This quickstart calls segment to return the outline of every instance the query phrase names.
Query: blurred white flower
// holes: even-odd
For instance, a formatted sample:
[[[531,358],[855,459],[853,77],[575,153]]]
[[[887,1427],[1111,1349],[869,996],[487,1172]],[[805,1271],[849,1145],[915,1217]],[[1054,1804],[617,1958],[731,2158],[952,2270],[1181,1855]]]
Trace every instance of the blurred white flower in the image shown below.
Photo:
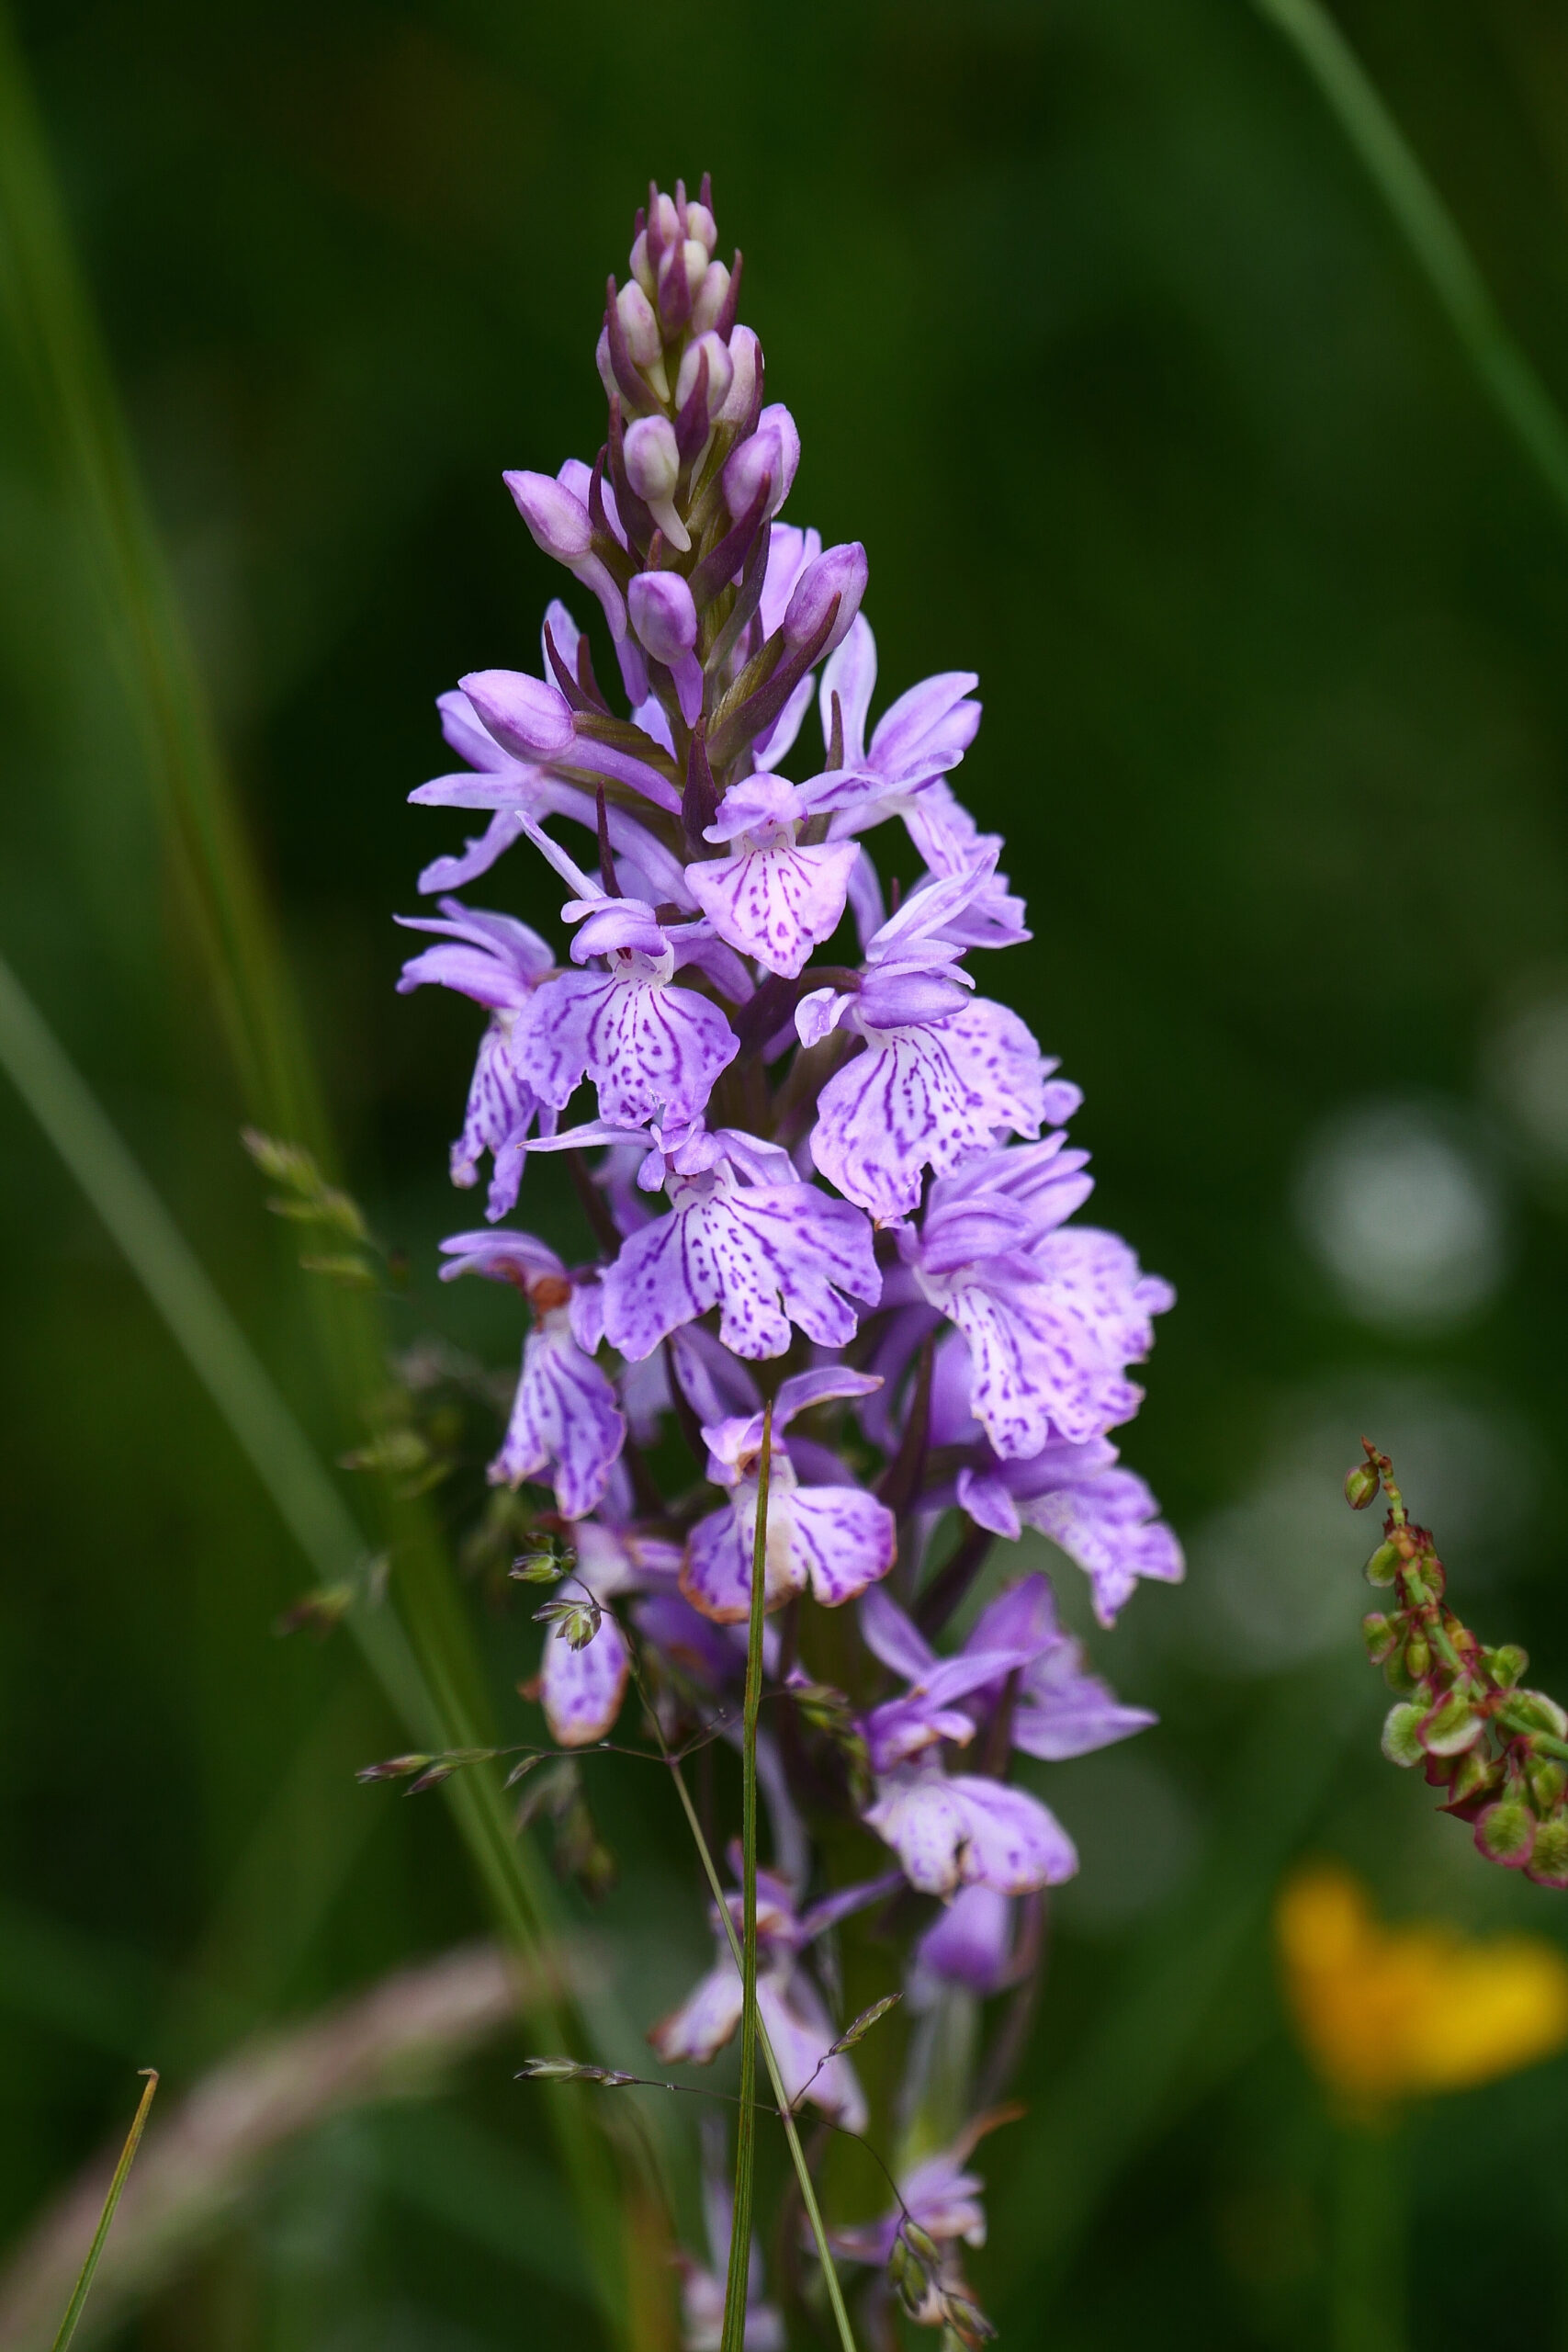
[[[1297,1187],[1297,1208],[1303,1234],[1351,1310],[1371,1324],[1433,1329],[1477,1309],[1495,1293],[1505,1272],[1506,1252],[1502,1208],[1494,1178],[1465,1137],[1460,1119],[1421,1103],[1392,1102],[1357,1107],[1331,1120],[1310,1145]]]

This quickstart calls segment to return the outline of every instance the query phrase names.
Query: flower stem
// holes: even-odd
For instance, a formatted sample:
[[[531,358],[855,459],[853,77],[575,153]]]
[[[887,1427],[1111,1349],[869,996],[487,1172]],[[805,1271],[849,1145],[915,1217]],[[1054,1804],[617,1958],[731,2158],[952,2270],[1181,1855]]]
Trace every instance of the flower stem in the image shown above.
[[[155,2068],[141,2069],[147,2082],[108,2188],[96,2233],[53,2343],[52,2352],[66,2352],[79,2322],[128,2177],[158,2085],[159,2075]]]
[[[1333,2352],[1404,2352],[1404,2205],[1401,2137],[1396,2127],[1358,2122],[1343,2125],[1337,2133],[1330,2271],[1330,2343]]]
[[[1568,517],[1568,425],[1533,367],[1501,321],[1483,279],[1446,204],[1357,57],[1318,0],[1254,0],[1254,6],[1292,44],[1372,181],[1454,330],[1481,384]]]
[[[840,2352],[856,2352],[854,2339],[811,2176],[798,2135],[795,2120],[766,2029],[758,2018],[756,2031],[782,2119],[803,2202],[813,2234],[837,2326]],[[678,1763],[672,1762],[670,1770],[737,1965],[744,1973],[741,1939],[737,1935],[714,1859]]]
[[[773,1407],[770,1400],[764,1411],[755,1522],[742,1734],[743,1940],[741,2043],[735,2189],[721,2352],[743,2352],[747,2311],[754,2175],[757,2008],[757,1734],[761,1691]]]

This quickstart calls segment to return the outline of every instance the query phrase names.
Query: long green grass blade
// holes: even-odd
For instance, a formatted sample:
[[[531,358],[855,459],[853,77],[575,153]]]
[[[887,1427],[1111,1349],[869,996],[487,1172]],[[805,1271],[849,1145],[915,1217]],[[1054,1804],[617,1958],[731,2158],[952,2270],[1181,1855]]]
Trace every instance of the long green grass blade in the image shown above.
[[[179,607],[138,473],[107,356],[75,256],[23,59],[4,0],[0,0],[0,281],[13,329],[53,434],[84,548],[98,587],[105,629],[149,765],[187,908],[200,941],[223,1025],[247,1101],[269,1103],[278,1131],[324,1143],[324,1123],[278,944],[244,843],[241,816],[228,786]]]
[[[312,1447],[153,1189],[8,966],[0,957],[0,1063],[108,1229],[246,1455],[289,1531],[324,1583],[352,1573],[366,1555],[364,1538]],[[434,1640],[421,1647],[389,1610],[359,1604],[346,1620],[373,1672],[412,1738],[432,1747],[486,1745],[458,1681],[425,1671],[443,1654]],[[495,1781],[476,1771],[455,1776],[446,1791],[497,1916],[513,1947],[541,1970],[549,1935],[547,1902],[531,1854],[516,1844]],[[576,2111],[558,2097],[554,2103],[569,2171],[586,2205],[584,2223],[614,2199],[600,2151]],[[535,1994],[527,2009],[531,2030],[559,2047],[577,2038],[558,2001]],[[442,1596],[416,1589],[416,1608],[438,1606]]]
[[[147,2083],[109,2187],[96,2233],[54,2341],[53,2352],[64,2352],[75,2333],[133,2161],[160,2079],[156,2069],[142,2069]]]
[[[757,2025],[757,1838],[758,1818],[757,1736],[761,1690],[773,1406],[771,1400],[764,1410],[750,1590],[748,1654],[743,1708],[742,1765],[743,1776],[742,1819],[743,1869],[742,2010],[735,2188],[721,2352],[743,2352],[747,2311],[755,2156],[755,2088]]]
[[[1457,334],[1481,383],[1563,512],[1568,517],[1568,424],[1527,356],[1503,323],[1478,267],[1450,212],[1389,108],[1331,17],[1315,0],[1253,0],[1253,6],[1293,47],[1377,190]]]
[[[74,257],[21,55],[0,0],[0,292],[58,440],[62,468],[147,760],[166,841],[182,880],[251,1119],[270,1132],[309,1144],[330,1172],[335,1163],[303,1029],[275,929],[220,755],[85,288]],[[399,1712],[419,1743],[445,1748],[492,1745],[485,1683],[444,1542],[429,1510],[377,1482],[380,1544],[395,1555],[393,1592],[402,1626],[387,1611],[354,1611],[359,1638],[400,1671]],[[553,1900],[533,1851],[514,1838],[496,1775],[477,1769],[448,1782],[449,1801],[498,1922],[525,1956],[536,1962],[552,1929]],[[356,1434],[363,1402],[384,1385],[386,1347],[376,1301],[320,1283],[310,1295],[344,1430]],[[613,2244],[618,2196],[606,2151],[573,2093],[556,2093],[549,2103],[589,2245]],[[319,1541],[330,1519],[253,1389],[236,1381],[232,1350],[203,1346],[199,1372],[218,1374],[222,1407],[240,1406],[247,1451],[260,1442],[291,1495],[290,1512],[314,1516]],[[615,2263],[601,2255],[594,2273],[616,2329],[625,2303]],[[534,2029],[558,2047],[583,2042],[558,2010],[533,2012]],[[211,1318],[186,1312],[175,1330],[182,1344],[213,1340]],[[131,1261],[141,1275],[170,1272],[166,1254],[151,1246]],[[154,1303],[180,1307],[181,1283],[164,1280]]]

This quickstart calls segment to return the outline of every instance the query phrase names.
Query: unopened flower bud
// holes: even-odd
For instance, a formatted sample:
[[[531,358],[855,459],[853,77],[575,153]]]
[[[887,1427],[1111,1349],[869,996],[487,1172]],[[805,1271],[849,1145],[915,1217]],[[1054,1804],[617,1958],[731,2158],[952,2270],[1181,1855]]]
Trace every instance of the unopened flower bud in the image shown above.
[[[657,196],[649,213],[649,236],[650,245],[656,243],[660,255],[684,240],[684,226],[672,197],[661,190]]]
[[[683,354],[677,379],[675,401],[677,411],[683,409],[694,387],[702,358],[707,361],[706,407],[710,421],[716,418],[724,407],[731,388],[734,369],[729,349],[717,334],[710,331],[694,340]]]
[[[787,409],[775,402],[763,409],[755,433],[737,447],[725,466],[723,479],[725,500],[731,514],[738,517],[749,509],[764,479],[771,483],[763,518],[770,519],[780,510],[793,483],[800,455],[799,435]]]
[[[690,537],[672,503],[680,470],[679,453],[673,425],[662,415],[638,419],[626,429],[624,445],[626,475],[634,491],[642,498],[668,539],[682,552],[690,548]]]
[[[1459,1756],[1481,1738],[1484,1727],[1483,1719],[1477,1713],[1463,1692],[1455,1690],[1435,1706],[1424,1719],[1421,1731],[1421,1746],[1428,1755],[1446,1758]]]
[[[1517,1644],[1506,1644],[1483,1651],[1483,1661],[1494,1680],[1503,1688],[1512,1688],[1517,1684],[1529,1663],[1527,1652]]]
[[[1364,1614],[1361,1623],[1362,1637],[1371,1663],[1381,1665],[1393,1655],[1399,1638],[1398,1622],[1381,1612]]]
[[[694,298],[692,322],[694,332],[699,334],[713,330],[720,317],[729,289],[730,273],[725,265],[716,260],[710,262]]]
[[[1370,1463],[1364,1462],[1354,1466],[1347,1475],[1344,1484],[1346,1498],[1351,1508],[1358,1510],[1367,1508],[1379,1494],[1381,1482],[1378,1472]]]
[[[1431,1666],[1431,1648],[1425,1633],[1418,1625],[1406,1641],[1404,1656],[1404,1668],[1413,1681],[1418,1682],[1426,1677]]]
[[[592,547],[592,526],[586,506],[552,476],[537,472],[519,470],[503,473],[503,481],[539,548],[563,564],[570,565],[586,557]]]
[[[716,243],[716,225],[710,209],[700,201],[694,200],[687,204],[684,225],[687,239],[695,241],[703,246],[706,254],[711,255]]]
[[[640,286],[634,280],[619,289],[616,306],[631,358],[637,367],[647,370],[662,358],[662,337],[653,306]]]
[[[1545,1820],[1537,1828],[1528,1867],[1529,1876],[1538,1883],[1561,1889],[1568,1886],[1568,1818],[1559,1813]]]
[[[785,644],[794,651],[815,642],[837,600],[830,633],[823,639],[816,659],[830,654],[849,633],[864,593],[868,573],[866,554],[861,542],[840,544],[825,551],[806,567],[790,598],[782,626]]]
[[[1418,1705],[1406,1702],[1393,1706],[1385,1720],[1382,1736],[1382,1753],[1389,1761],[1403,1768],[1413,1767],[1421,1761],[1423,1750],[1420,1734],[1426,1711]]]
[[[679,574],[669,572],[645,572],[633,579],[627,594],[633,628],[646,650],[657,661],[671,664],[694,646],[697,630],[697,617],[690,586]]]
[[[631,582],[628,598],[633,628],[650,656],[671,668],[682,717],[687,725],[694,725],[702,709],[704,681],[701,666],[694,650],[697,631],[697,616],[690,587],[684,579],[671,572],[641,573]]]
[[[570,570],[598,596],[614,636],[618,642],[625,633],[625,606],[619,589],[603,560],[593,552],[592,523],[587,504],[560,480],[540,473],[521,470],[505,472],[503,479],[537,546]]]
[[[656,278],[649,254],[646,230],[637,233],[630,252],[630,266],[633,277],[651,303],[656,291]]]
[[[1369,1583],[1381,1587],[1392,1585],[1404,1557],[1393,1542],[1384,1542],[1373,1554],[1365,1565],[1364,1574]]]
[[[735,426],[742,426],[750,415],[762,361],[759,339],[751,329],[739,324],[731,332],[728,345],[734,371],[730,390],[717,422]]]
[[[681,246],[680,262],[684,268],[689,294],[693,299],[704,281],[710,260],[710,249],[698,239],[687,238]]]
[[[1519,1797],[1508,1796],[1484,1809],[1476,1820],[1474,1833],[1475,1846],[1486,1858],[1507,1868],[1525,1868],[1530,1859],[1537,1829],[1535,1815]]]
[[[550,758],[567,751],[575,738],[570,707],[556,687],[524,673],[493,670],[467,674],[460,682],[483,726],[503,748],[523,758]]]

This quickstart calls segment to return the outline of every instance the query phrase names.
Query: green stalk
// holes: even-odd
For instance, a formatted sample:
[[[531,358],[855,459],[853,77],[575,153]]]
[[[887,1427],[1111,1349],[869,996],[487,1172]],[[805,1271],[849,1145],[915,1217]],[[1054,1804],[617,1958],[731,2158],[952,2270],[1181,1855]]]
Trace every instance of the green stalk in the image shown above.
[[[1329,2342],[1333,2352],[1405,2352],[1404,2279],[1407,2221],[1403,2143],[1398,2127],[1373,2121],[1347,2121],[1336,2130],[1334,2153],[1336,2165],[1329,2264],[1330,2319]]]
[[[1379,193],[1461,345],[1484,390],[1548,487],[1560,509],[1568,516],[1568,426],[1531,363],[1504,324],[1452,215],[1382,99],[1331,17],[1315,0],[1253,0],[1253,6],[1293,47]]]
[[[814,2185],[798,2134],[794,2113],[767,2031],[759,2016],[756,2022],[757,2040],[763,2055],[834,2313],[841,2352],[857,2352]],[[743,1970],[743,1946],[734,1928],[715,1861],[678,1763],[671,1761],[671,1771],[738,1968]]]
[[[770,1399],[764,1412],[754,1537],[742,1740],[743,1939],[741,1971],[743,1990],[735,2188],[721,2352],[743,2352],[747,2307],[754,2177],[757,2007],[757,1734],[761,1691],[768,1506],[771,1466],[773,1405]]]
[[[54,2341],[52,2352],[66,2352],[79,2323],[123,2190],[130,2170],[159,2081],[157,2070],[149,2068],[141,2070],[147,2080],[145,2087],[106,2197],[96,2230]]]

